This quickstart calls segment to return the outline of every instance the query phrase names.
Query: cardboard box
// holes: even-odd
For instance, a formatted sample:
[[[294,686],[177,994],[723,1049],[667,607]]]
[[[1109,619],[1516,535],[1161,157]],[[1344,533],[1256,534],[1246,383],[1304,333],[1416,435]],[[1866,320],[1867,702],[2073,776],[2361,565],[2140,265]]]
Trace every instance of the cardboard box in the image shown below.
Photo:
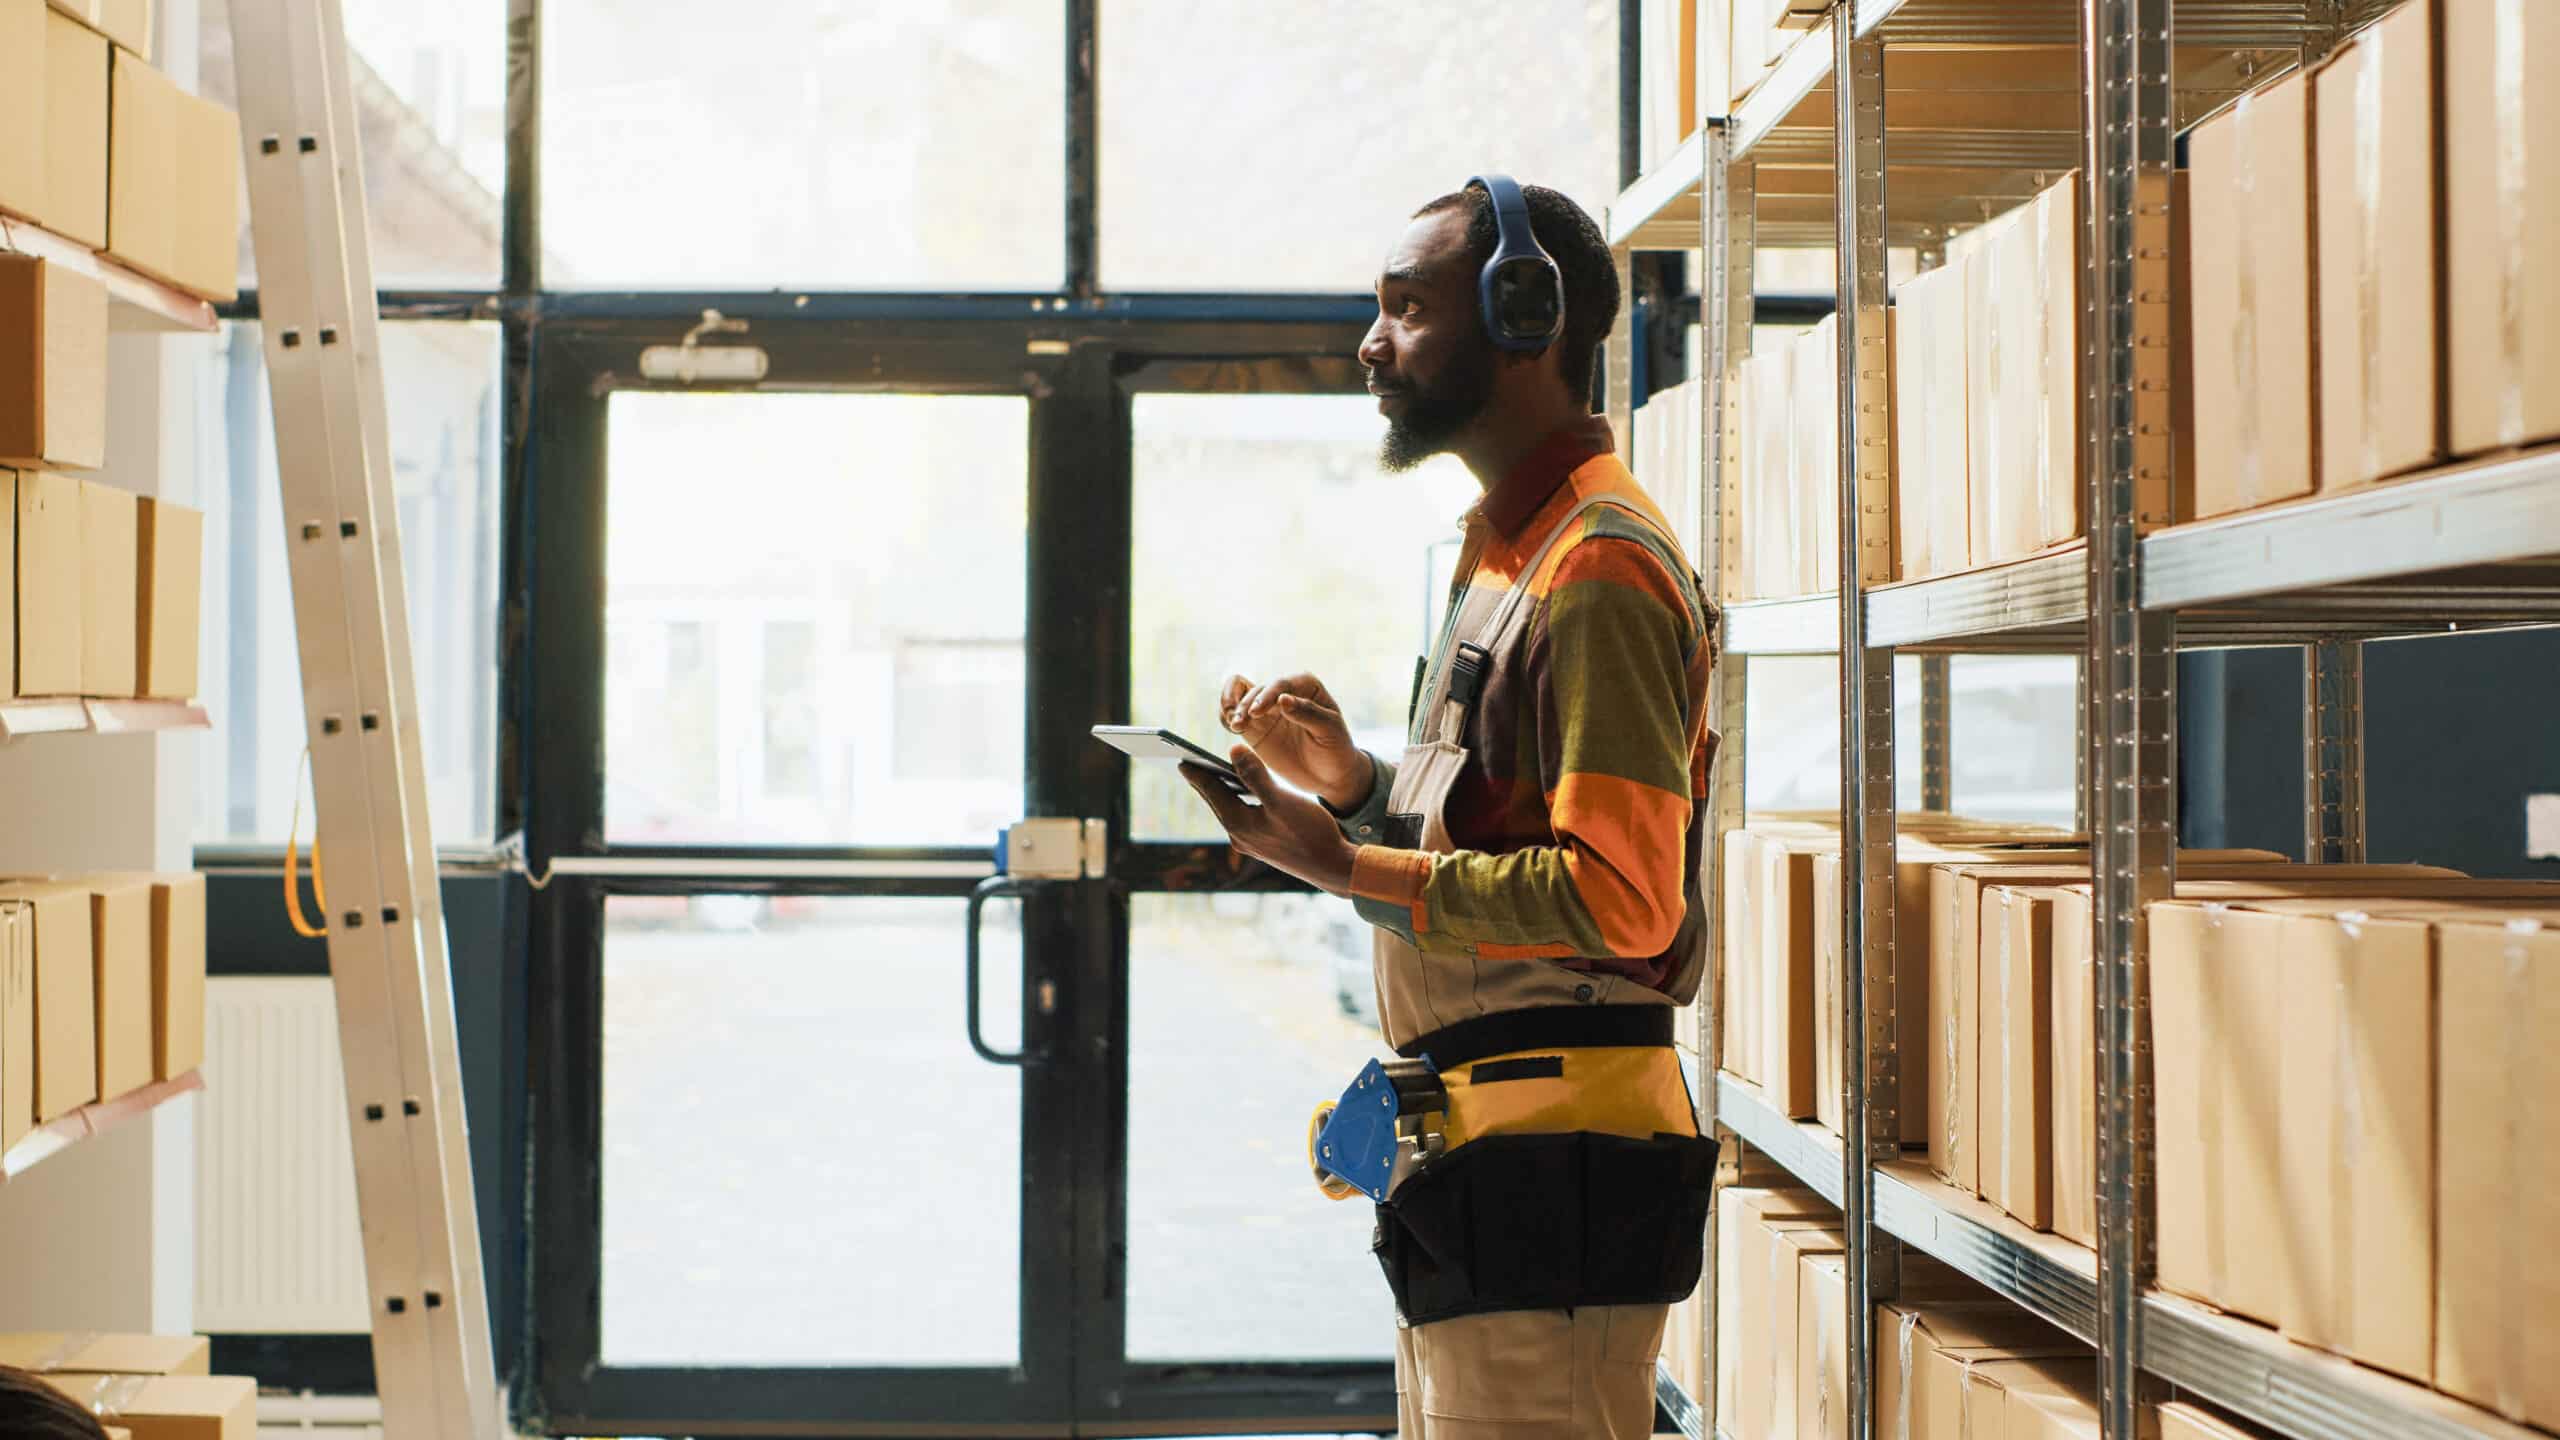
[[[1877,1433],[1903,1440],[1979,1440],[1991,1427],[1977,1425],[1967,1433],[1965,1388],[1969,1368],[2036,1358],[2067,1360],[2090,1353],[2067,1335],[2007,1301],[1949,1303],[1900,1300],[1878,1305],[1875,1324]]]
[[[2188,256],[2193,334],[2190,354],[2195,438],[2193,515],[2204,519],[2312,494],[2316,477],[2314,368],[2312,362],[2312,214],[2309,188],[2310,86],[2298,71],[2192,131],[2188,141]]]
[[[1770,1103],[1791,1118],[1812,1118],[1816,1112],[1814,1088],[1814,949],[1812,868],[1814,857],[1826,847],[1819,838],[1764,835],[1757,837],[1758,884],[1752,910],[1758,944],[1760,1033],[1756,1045],[1760,1073],[1756,1079]]]
[[[2313,77],[2320,438],[2320,489],[2347,490],[2434,463],[2446,454],[2441,345],[2444,278],[2437,249],[2439,112],[2436,79],[2437,0],[2412,0],[2342,48]]]
[[[1718,886],[1723,918],[1720,963],[1719,1063],[1722,1069],[1756,1085],[1760,1079],[1757,1051],[1760,978],[1756,957],[1756,928],[1751,919],[1756,877],[1752,838],[1747,828],[1726,832],[1719,841]]]
[[[37,258],[0,253],[0,464],[22,470],[47,466],[93,469],[104,461],[105,428],[107,304],[104,289],[89,277]]]
[[[97,480],[82,480],[82,631],[81,693],[91,697],[128,698],[135,693],[138,676],[139,594],[138,500],[134,494]]]
[[[1771,354],[1754,354],[1743,361],[1747,459],[1745,503],[1742,514],[1747,562],[1747,598],[1786,598],[1808,592],[1812,575],[1798,564],[1805,547],[1794,542],[1800,534],[1794,483],[1791,398],[1795,360],[1790,349],[1780,348]]]
[[[29,698],[77,695],[80,689],[82,617],[85,593],[81,569],[81,483],[75,478],[38,471],[17,472],[13,508],[15,545],[14,610],[15,696]]]
[[[106,184],[109,46],[105,37],[59,14],[46,15],[45,93],[46,117],[42,137],[45,171],[44,207],[37,217],[54,232],[92,249],[104,243],[106,228]]]
[[[2547,5],[2471,2],[2443,8],[2444,140],[2444,226],[2450,443],[2455,454],[2468,454],[2560,436],[2560,283],[2540,238],[2560,232],[2560,96],[2545,80],[2560,64],[2560,14]]]
[[[1745,1292],[1753,1283],[1745,1265],[1746,1237],[1774,1224],[1836,1226],[1839,1212],[1808,1190],[1784,1188],[1735,1188],[1724,1189],[1717,1197],[1717,1286],[1714,1298],[1716,1332],[1718,1336],[1716,1412],[1737,1439],[1741,1435],[1743,1354],[1761,1327],[1745,1327],[1743,1316],[1769,1314],[1765,1256],[1754,1303],[1746,1305]],[[1764,1337],[1758,1352],[1756,1376],[1767,1376],[1768,1352]]]
[[[1661,1353],[1662,1365],[1685,1394],[1694,1398],[1704,1397],[1707,1380],[1704,1348],[1710,1322],[1709,1302],[1702,1284],[1681,1301],[1671,1306],[1667,1315]]]
[[[199,681],[200,614],[204,516],[201,511],[151,497],[141,497],[137,516],[140,582],[136,694],[152,698],[189,700],[196,694]]]
[[[203,874],[191,872],[153,876],[151,883],[151,976],[154,1079],[168,1081],[203,1066],[206,1026],[206,888]]]
[[[1933,865],[1983,857],[1988,852],[1947,850],[1915,838],[1904,838],[1898,855],[1895,916],[1895,1013],[1900,1081],[1897,1115],[1904,1144],[1921,1143],[1929,1100],[1930,1069],[1926,1061],[1929,1040],[1930,928],[1929,879]],[[1837,1133],[1843,1129],[1844,1088],[1842,1038],[1844,976],[1840,944],[1842,858],[1835,850],[1814,856],[1812,915],[1815,930],[1816,1118]],[[1870,1007],[1883,1004],[1882,996],[1873,998]]]
[[[152,54],[152,34],[155,9],[152,0],[98,0],[95,27],[117,45],[148,61]]]
[[[1895,290],[1895,423],[1897,447],[1896,520],[1901,578],[1913,579],[1961,571],[1969,565],[1969,514],[1967,348],[1968,266],[1948,264],[1903,281]]]
[[[14,698],[17,686],[17,587],[16,523],[18,472],[0,467],[0,699]]]
[[[1828,315],[1791,343],[1792,373],[1791,413],[1793,484],[1790,491],[1794,514],[1790,527],[1801,593],[1837,592],[1840,580],[1838,401],[1839,387],[1838,325],[1836,315]]]
[[[110,98],[108,254],[149,275],[174,282],[177,251],[176,204],[181,92],[170,80],[131,53],[119,50],[113,54]]]
[[[1799,1284],[1796,1412],[1800,1435],[1825,1440],[1847,1440],[1850,1428],[1847,1355],[1847,1297],[1845,1255],[1834,1253],[1803,1257]],[[1990,1293],[1947,1266],[1916,1252],[1905,1253],[1899,1300],[1909,1304],[1980,1304],[1994,1300]],[[1890,1437],[1890,1428],[1878,1433]]]
[[[2100,1440],[2102,1429],[2098,1407],[2095,1366],[2047,1362],[2047,1373],[2060,1383],[2049,1386],[2018,1387],[2011,1391],[2005,1419],[2008,1440]],[[2157,1407],[2145,1405],[2137,1409],[2137,1440],[2156,1440],[2160,1433]]]
[[[10,138],[0,145],[0,211],[34,219],[44,207],[46,176],[44,139],[48,97],[45,79],[49,18],[42,7],[24,3],[0,4],[0,135]]]
[[[2280,1129],[2278,1173],[2288,1263],[2280,1266],[2279,1325],[2291,1337],[2425,1383],[2433,1375],[2434,1213],[2432,1063],[2435,987],[2431,926],[2425,918],[2339,910],[2334,902],[2257,902],[2274,917],[2283,993],[2282,1089],[2287,1117]]]
[[[0,901],[23,900],[22,921],[31,919],[35,1013],[35,1120],[42,1125],[96,1099],[96,1068],[91,917],[86,890],[70,886],[32,881],[0,884]]]
[[[1983,892],[1981,924],[1983,1109],[1979,1121],[1982,1195],[2033,1230],[2050,1228],[2052,1203],[2053,1087],[2051,1007],[2055,890],[2000,887]]]
[[[0,1364],[38,1373],[57,1373],[202,1376],[210,1373],[210,1341],[202,1335],[171,1335],[34,1332],[0,1334]]]
[[[35,1126],[35,1006],[32,939],[34,922],[22,904],[0,901],[0,1153],[9,1150]]]
[[[111,1100],[152,1082],[154,1070],[154,1010],[152,984],[151,883],[98,876],[85,882],[91,897],[93,971],[98,1099]]]
[[[2560,1424],[2560,1264],[2549,1241],[2560,1229],[2560,1126],[2548,1101],[2560,1073],[2551,1057],[2560,1050],[2560,910],[2543,915],[2480,913],[2448,917],[2438,927],[2436,1255],[2434,1383],[2448,1393],[2546,1430]]]
[[[101,1418],[130,1431],[135,1440],[255,1440],[257,1428],[257,1382],[244,1377],[179,1376],[67,1375],[47,1376],[47,1383],[85,1405]]]
[[[238,289],[242,149],[239,119],[228,107],[180,92],[172,97],[177,117],[174,139],[170,280],[183,289],[212,301],[235,300]]]
[[[1975,566],[2028,556],[2078,535],[2077,432],[2077,177],[2068,177],[2020,207],[1988,223],[1968,256],[1968,364],[1969,557]]]
[[[2244,1422],[2227,1418],[2192,1403],[2176,1402],[2161,1406],[2158,1410],[2160,1440],[2265,1440],[2269,1433]]]
[[[1842,1252],[1846,1240],[1833,1219],[1816,1225],[1799,1221],[1762,1226],[1746,1234],[1743,1253],[1742,1340],[1740,1363],[1741,1411],[1734,1426],[1735,1440],[1796,1440],[1809,1418],[1797,1412],[1801,1313],[1805,1295],[1803,1258]]]

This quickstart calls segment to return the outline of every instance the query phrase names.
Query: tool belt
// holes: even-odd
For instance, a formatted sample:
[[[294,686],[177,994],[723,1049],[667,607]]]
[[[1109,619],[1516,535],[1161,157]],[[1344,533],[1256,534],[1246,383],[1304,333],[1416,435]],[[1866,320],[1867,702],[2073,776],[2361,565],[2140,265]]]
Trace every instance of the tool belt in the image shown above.
[[[1675,1302],[1693,1290],[1700,1275],[1716,1147],[1698,1134],[1694,1107],[1671,1040],[1671,1010],[1658,1006],[1576,1006],[1510,1011],[1449,1026],[1403,1046],[1401,1063],[1369,1066],[1336,1106],[1319,1110],[1310,1145],[1318,1183],[1335,1199],[1363,1193],[1378,1202],[1374,1251],[1409,1326],[1479,1312]],[[1383,1147],[1376,1127],[1393,1124],[1392,1151]]]

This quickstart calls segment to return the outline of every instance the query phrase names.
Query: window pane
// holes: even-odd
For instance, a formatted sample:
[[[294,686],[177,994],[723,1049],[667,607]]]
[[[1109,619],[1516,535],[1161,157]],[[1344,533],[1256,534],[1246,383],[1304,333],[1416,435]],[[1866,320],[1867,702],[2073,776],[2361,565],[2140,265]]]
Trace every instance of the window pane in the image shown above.
[[[1462,465],[1446,456],[1404,476],[1381,473],[1375,459],[1382,426],[1368,397],[1142,394],[1135,398],[1131,723],[1166,726],[1221,753],[1233,739],[1218,724],[1219,687],[1231,672],[1260,681],[1303,670],[1324,679],[1365,749],[1400,757],[1414,672],[1455,561],[1457,517],[1479,492]],[[1135,762],[1131,768],[1131,833],[1142,838],[1216,838],[1216,821],[1170,765]],[[1204,535],[1239,537],[1237,543],[1201,543]]]
[[[493,838],[500,526],[500,336],[495,324],[417,321],[382,326],[383,364],[407,598],[433,833],[440,843],[484,843]],[[235,323],[211,341],[199,445],[206,515],[202,689],[216,729],[201,772],[198,840],[211,843],[281,844],[287,836],[306,736],[272,421],[257,326]]]
[[[543,7],[542,215],[547,287],[1054,289],[1063,279],[1065,7],[1056,0],[909,0],[896,6],[822,0],[707,8],[693,0],[555,0]]]
[[[1950,802],[1967,814],[1984,818],[2073,826],[2077,812],[2078,772],[2075,755],[2078,660],[2065,656],[1956,656],[1950,667]]]
[[[375,0],[345,5],[377,283],[385,287],[494,288],[500,279],[500,196],[503,186],[505,137],[505,0],[448,0],[432,5]],[[201,0],[201,90],[235,108],[237,93],[228,0]],[[241,210],[240,262],[243,286],[255,284],[248,209]]]
[[[1291,4],[1202,3],[1198,0],[1102,0],[1099,178],[1101,279],[1108,288],[1369,291],[1382,257],[1412,210],[1489,168],[1565,192],[1599,220],[1616,191],[1617,0],[1405,0],[1291,0]]]
[[[1021,1072],[979,1061],[964,1043],[963,908],[958,901],[729,896],[610,898],[606,907],[602,1096],[600,1360],[608,1365],[1010,1365],[1019,1353]],[[1019,1032],[1020,952],[1017,906],[988,907],[983,981],[990,1043],[1011,1049]],[[918,1243],[964,1235],[966,1244]]]
[[[1027,401],[1014,397],[618,393],[609,405],[605,832],[609,841],[691,844],[986,844],[1022,811]]]
[[[1139,1361],[1382,1359],[1392,1354],[1395,1312],[1370,1251],[1373,1209],[1362,1201],[1327,1201],[1311,1182],[1303,1137],[1313,1105],[1337,1095],[1384,1046],[1376,1024],[1369,928],[1346,902],[1328,896],[1239,894],[1224,896],[1139,895],[1131,899],[1127,1352]],[[1200,1096],[1217,1096],[1218,1124],[1201,1125]]]

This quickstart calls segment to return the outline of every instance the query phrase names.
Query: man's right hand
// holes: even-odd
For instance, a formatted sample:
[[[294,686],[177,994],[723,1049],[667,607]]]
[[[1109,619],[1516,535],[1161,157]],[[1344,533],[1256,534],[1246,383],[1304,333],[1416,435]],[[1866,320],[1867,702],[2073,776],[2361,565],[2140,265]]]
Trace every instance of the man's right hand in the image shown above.
[[[1319,795],[1338,813],[1353,811],[1367,799],[1376,774],[1371,758],[1354,746],[1339,707],[1320,680],[1302,672],[1258,685],[1241,676],[1229,676],[1222,691],[1220,710],[1224,727],[1241,737],[1274,772],[1290,784]]]

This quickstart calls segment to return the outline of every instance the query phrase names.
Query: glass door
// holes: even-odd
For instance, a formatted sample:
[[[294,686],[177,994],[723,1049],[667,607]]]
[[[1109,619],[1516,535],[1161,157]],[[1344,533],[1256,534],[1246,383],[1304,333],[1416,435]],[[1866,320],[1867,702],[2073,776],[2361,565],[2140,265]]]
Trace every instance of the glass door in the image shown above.
[[[536,1240],[537,1366],[553,1430],[576,1433],[1064,1434],[1073,1421],[1076,889],[987,906],[981,997],[987,1047],[1028,1061],[992,1064],[971,1046],[964,921],[998,833],[1029,810],[1026,722],[1057,689],[1056,615],[1028,603],[1035,409],[1021,378],[921,357],[901,389],[701,392],[631,386],[615,347],[562,342],[545,398],[567,412],[536,491],[533,674],[532,867],[550,872],[532,916],[550,1046],[541,1097]]]

